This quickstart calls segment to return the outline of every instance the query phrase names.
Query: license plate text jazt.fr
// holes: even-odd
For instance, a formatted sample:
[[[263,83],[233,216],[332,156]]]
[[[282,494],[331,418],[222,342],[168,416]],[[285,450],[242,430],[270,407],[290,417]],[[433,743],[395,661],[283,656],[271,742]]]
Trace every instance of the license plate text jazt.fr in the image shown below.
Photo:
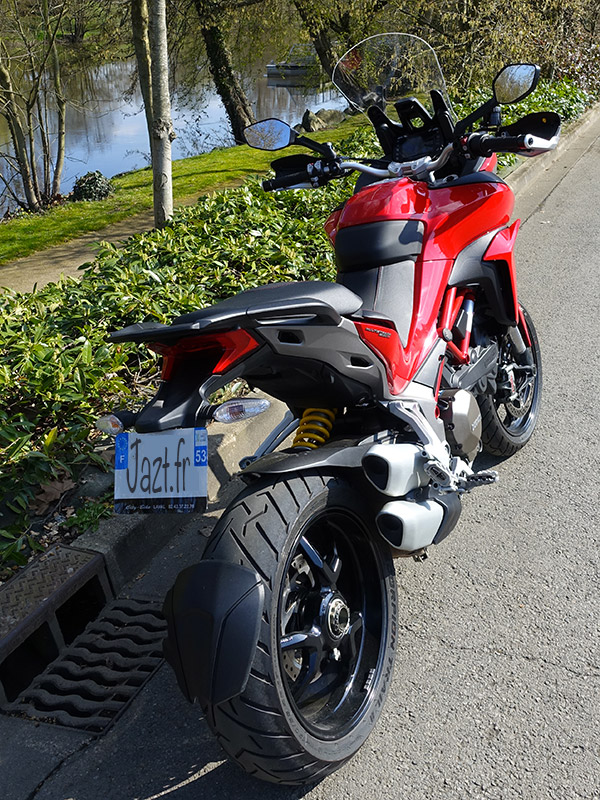
[[[157,433],[141,434],[135,432],[119,434],[116,438],[115,467],[115,510],[120,513],[170,511],[178,512],[203,510],[206,506],[207,484],[207,434],[204,428],[176,429]]]

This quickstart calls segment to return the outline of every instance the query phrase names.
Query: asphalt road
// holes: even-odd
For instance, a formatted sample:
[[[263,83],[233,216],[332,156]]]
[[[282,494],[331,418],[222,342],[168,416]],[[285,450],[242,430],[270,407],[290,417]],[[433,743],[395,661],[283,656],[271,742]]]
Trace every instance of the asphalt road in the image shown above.
[[[252,780],[223,758],[197,708],[186,705],[167,666],[163,666],[113,728],[98,740],[17,720],[15,762],[1,766],[9,770],[25,756],[31,765],[43,758],[57,767],[33,792],[19,767],[5,787],[9,800],[177,800],[306,798],[310,800],[353,800],[406,799],[559,800],[600,798],[600,752],[598,713],[600,708],[599,625],[599,452],[597,383],[600,370],[597,330],[600,317],[600,140],[581,148],[575,164],[555,163],[551,185],[542,180],[522,197],[524,221],[517,245],[520,296],[534,318],[543,350],[544,390],[543,411],[534,440],[522,451],[499,466],[501,483],[477,490],[465,500],[460,526],[422,565],[406,559],[399,563],[400,631],[396,670],[391,695],[377,728],[357,756],[342,769],[311,789],[279,788]],[[131,589],[132,594],[161,594],[183,564],[195,561],[205,539],[189,530],[172,542]]]

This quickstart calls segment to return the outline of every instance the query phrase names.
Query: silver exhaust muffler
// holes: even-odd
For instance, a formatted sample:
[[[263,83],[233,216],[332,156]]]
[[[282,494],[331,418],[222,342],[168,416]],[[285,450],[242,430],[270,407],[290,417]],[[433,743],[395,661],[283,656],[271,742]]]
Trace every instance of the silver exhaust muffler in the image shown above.
[[[387,444],[379,444],[372,445],[362,460],[362,466],[367,479],[382,493],[391,497],[401,497],[413,490],[428,484],[430,479],[424,469],[427,458],[422,454],[422,448],[417,445],[409,443]]]
[[[380,535],[394,548],[408,553],[420,550],[432,544],[442,524],[444,516],[444,506],[436,501],[428,499],[416,502],[404,500],[397,500],[387,503],[376,516],[376,522]]]

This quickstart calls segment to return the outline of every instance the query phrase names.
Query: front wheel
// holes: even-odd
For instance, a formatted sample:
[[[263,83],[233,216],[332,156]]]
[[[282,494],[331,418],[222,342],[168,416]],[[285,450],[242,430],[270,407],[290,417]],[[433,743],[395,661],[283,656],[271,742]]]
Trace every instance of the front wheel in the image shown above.
[[[520,307],[520,321],[519,328],[526,346],[525,352],[521,354],[517,353],[513,342],[507,332],[499,341],[500,353],[497,377],[497,388],[495,394],[480,396],[478,400],[482,416],[482,441],[484,450],[494,455],[506,457],[512,455],[525,445],[532,436],[537,420],[541,400],[542,380],[542,370],[540,346],[532,319],[524,307]]]
[[[261,480],[244,491],[225,512],[213,534],[204,558],[226,560],[255,569],[265,584],[265,602],[259,637],[247,685],[241,696],[205,709],[207,720],[226,752],[248,772],[265,780],[287,784],[308,784],[337,769],[359,749],[373,728],[381,712],[392,676],[396,633],[396,585],[390,550],[372,530],[370,516],[357,488],[340,476],[315,474],[298,477],[278,476]]]

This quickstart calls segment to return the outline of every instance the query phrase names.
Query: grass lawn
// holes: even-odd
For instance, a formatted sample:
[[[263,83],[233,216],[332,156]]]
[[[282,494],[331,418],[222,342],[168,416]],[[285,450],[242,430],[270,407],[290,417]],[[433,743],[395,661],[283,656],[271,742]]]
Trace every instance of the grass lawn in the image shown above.
[[[150,167],[113,178],[114,194],[102,201],[84,201],[69,203],[42,213],[0,223],[0,265],[13,260],[75,238],[87,232],[100,230],[111,224],[152,208],[152,173]],[[173,162],[173,191],[175,205],[187,198],[238,183],[249,175],[265,172],[272,160],[283,153],[264,152],[240,145]],[[366,118],[360,115],[344,121],[338,128],[312,135],[316,140],[338,142],[358,127],[367,123]],[[307,152],[305,148],[291,148],[285,153]]]

